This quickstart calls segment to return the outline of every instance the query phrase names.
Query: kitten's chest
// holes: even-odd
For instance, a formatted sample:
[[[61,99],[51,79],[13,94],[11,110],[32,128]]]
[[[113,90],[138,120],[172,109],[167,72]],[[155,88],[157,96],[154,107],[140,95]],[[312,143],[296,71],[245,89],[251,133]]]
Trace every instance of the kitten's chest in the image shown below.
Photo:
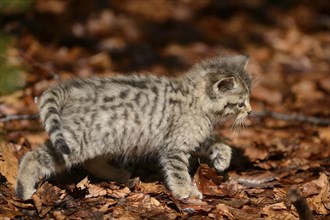
[[[191,113],[184,115],[182,115],[175,126],[175,129],[173,129],[171,139],[179,144],[184,145],[192,149],[192,150],[209,137],[212,132],[213,128],[212,124],[211,124],[210,120],[202,115],[192,112]]]
[[[209,138],[209,137],[212,132],[213,128],[212,124],[209,119],[204,116],[193,116],[192,120],[190,125],[192,130],[192,135],[194,135],[194,137],[190,137],[198,143],[204,142],[205,140],[205,139]]]

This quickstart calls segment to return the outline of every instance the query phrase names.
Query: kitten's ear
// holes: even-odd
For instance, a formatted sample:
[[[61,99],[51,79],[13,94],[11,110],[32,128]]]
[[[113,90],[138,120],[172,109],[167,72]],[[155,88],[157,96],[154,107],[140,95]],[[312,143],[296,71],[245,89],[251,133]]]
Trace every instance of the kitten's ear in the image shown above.
[[[220,92],[227,92],[225,91],[231,90],[233,89],[235,85],[235,81],[234,77],[226,77],[228,78],[224,78],[220,80],[213,84],[213,90],[215,93]]]
[[[232,57],[234,63],[240,67],[240,68],[245,69],[248,64],[249,60],[249,56],[247,55],[239,55]]]

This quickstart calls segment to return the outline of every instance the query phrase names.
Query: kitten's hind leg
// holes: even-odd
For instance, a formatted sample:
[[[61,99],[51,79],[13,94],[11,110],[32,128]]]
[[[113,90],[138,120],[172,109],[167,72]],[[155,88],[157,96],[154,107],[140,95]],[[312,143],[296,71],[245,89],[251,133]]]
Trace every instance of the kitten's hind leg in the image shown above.
[[[94,158],[84,162],[84,167],[89,173],[98,178],[106,180],[110,180],[121,183],[126,183],[131,177],[131,172],[127,169],[120,167],[115,167],[112,163],[111,165],[111,160],[109,157],[103,156],[98,156]]]
[[[19,170],[15,189],[18,197],[25,199],[29,199],[36,190],[36,185],[38,181],[52,174],[57,173],[61,171],[65,168],[65,163],[63,158],[57,154],[53,148],[52,148],[51,144],[48,140],[47,142],[38,148],[33,151],[27,153],[22,159],[19,166]]]

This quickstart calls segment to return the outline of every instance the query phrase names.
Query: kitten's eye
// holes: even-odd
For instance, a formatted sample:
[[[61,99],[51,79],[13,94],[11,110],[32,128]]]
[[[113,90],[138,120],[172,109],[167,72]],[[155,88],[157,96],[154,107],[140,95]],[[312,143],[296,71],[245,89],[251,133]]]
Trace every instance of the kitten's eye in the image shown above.
[[[245,106],[246,105],[242,102],[243,103],[238,103],[238,107],[241,108]]]

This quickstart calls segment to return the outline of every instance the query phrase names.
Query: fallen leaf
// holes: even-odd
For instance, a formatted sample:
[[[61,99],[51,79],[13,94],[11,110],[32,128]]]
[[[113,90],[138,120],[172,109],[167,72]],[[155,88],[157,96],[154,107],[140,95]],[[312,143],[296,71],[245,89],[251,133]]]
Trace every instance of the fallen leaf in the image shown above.
[[[330,126],[326,127],[322,127],[318,128],[319,137],[324,143],[328,145],[329,148],[330,144]]]
[[[110,207],[118,203],[116,202],[118,201],[111,199],[107,199],[106,202],[106,204],[105,204],[98,209],[98,211],[103,212],[101,213],[106,213],[111,209]]]
[[[124,198],[130,193],[131,193],[130,189],[128,187],[124,187],[124,188],[116,190],[113,190],[111,195],[109,196],[116,198]]]
[[[52,214],[56,220],[63,220],[67,219],[67,215],[66,217],[61,211],[54,211]]]
[[[287,220],[298,220],[298,218],[292,214],[288,212],[288,211],[284,203],[282,201],[281,203],[277,203],[265,206],[261,211],[261,214],[267,217],[269,217],[265,219],[280,220],[284,219]]]
[[[46,132],[37,132],[39,133],[27,134],[26,133],[25,137],[31,145],[32,147],[32,149],[39,147],[39,145],[43,144],[47,138],[48,136]]]
[[[215,170],[207,166],[209,165],[204,164],[200,164],[196,173],[194,177],[194,181],[196,184],[198,188],[202,193],[203,195],[222,196],[223,196],[223,191],[219,190],[219,186],[214,182],[220,183],[219,176]]]
[[[249,147],[245,149],[245,155],[249,158],[251,162],[254,162],[258,160],[264,160],[269,156],[269,152],[268,147],[264,144],[258,143],[254,143],[254,145]]]
[[[318,194],[313,196],[306,199],[310,206],[316,213],[320,214],[325,215],[330,213],[330,189],[329,178],[326,174],[322,173],[320,173],[320,178],[311,182],[314,182],[307,186],[314,187],[317,189],[314,191],[319,191],[319,193]]]
[[[324,181],[320,178],[319,179],[308,182],[304,184],[300,187],[301,193],[303,197],[307,197],[319,194],[322,188],[325,187]]]
[[[77,182],[76,187],[80,189],[81,190],[83,190],[89,187],[90,182],[88,178],[89,177],[86,177],[78,183]]]
[[[323,93],[317,89],[317,87],[316,83],[310,80],[302,80],[293,85],[292,90],[295,94],[297,98],[297,102],[302,104],[307,101],[310,100],[315,100],[322,99],[323,97]]]
[[[278,104],[282,102],[283,96],[282,98],[282,93],[278,90],[268,88],[266,87],[258,86],[253,89],[252,97],[259,100],[264,101],[271,104]]]
[[[0,98],[0,110],[1,114],[7,115],[18,114],[22,108],[23,110],[24,108],[24,103],[20,101],[23,95],[24,95],[23,91],[18,91],[16,92],[15,92],[6,96],[1,95]]]
[[[6,144],[0,137],[0,153],[2,154],[2,158],[0,161],[0,173],[4,176],[5,176],[8,182],[13,186],[15,185],[17,176],[18,169],[18,163],[17,159],[12,155],[14,154],[13,147],[11,144]]]
[[[44,217],[53,207],[55,203],[55,202],[59,200],[60,196],[64,191],[55,186],[52,185],[47,182],[46,182],[42,184],[40,188],[38,188],[36,192],[32,195],[32,199],[37,209],[38,213],[40,217]]]
[[[21,212],[5,206],[0,206],[0,219],[7,220],[8,218],[8,220],[10,219],[14,219],[25,216],[26,215]]]
[[[219,197],[220,196],[228,196],[232,197],[234,196],[241,191],[244,187],[241,185],[235,180],[232,179],[224,183],[219,186],[217,192]]]
[[[164,186],[165,185],[154,183],[156,182],[150,183],[140,182],[139,187],[141,191],[142,192],[146,194],[161,194],[166,192],[167,191]]]
[[[203,214],[207,213],[214,207],[211,205],[206,204],[208,203],[201,201],[203,200],[195,199],[188,199],[184,201],[186,202],[184,203],[190,203],[188,204],[183,204],[181,207],[183,212],[185,212],[191,215],[192,214],[196,213]]]
[[[217,204],[216,207],[215,211],[216,219],[224,219],[224,217],[225,217],[230,220],[234,220],[236,219],[234,215],[231,213],[230,208],[230,207],[224,204]]]
[[[33,209],[35,206],[33,204],[25,202],[20,201],[16,201],[12,199],[7,201],[17,207],[19,207],[25,209]]]
[[[88,194],[84,197],[86,198],[97,197],[107,195],[107,190],[97,185],[91,184],[89,184],[88,189]]]

